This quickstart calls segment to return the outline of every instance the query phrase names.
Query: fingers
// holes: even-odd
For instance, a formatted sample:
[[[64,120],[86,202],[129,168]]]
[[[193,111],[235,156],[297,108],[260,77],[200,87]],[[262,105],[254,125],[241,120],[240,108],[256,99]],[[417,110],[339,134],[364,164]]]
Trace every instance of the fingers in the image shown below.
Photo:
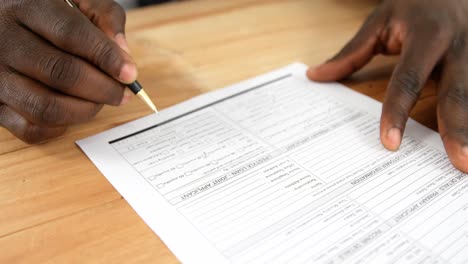
[[[24,6],[16,15],[22,24],[31,30],[52,43],[56,46],[65,51],[83,58],[99,68],[114,78],[124,83],[130,83],[136,80],[137,76],[136,66],[131,57],[104,33],[98,28],[84,15],[79,10],[73,9],[66,5],[61,1],[33,1],[29,4]]]
[[[448,39],[442,35],[436,36],[428,30],[425,32],[420,31],[417,35],[409,35],[403,49],[400,61],[396,68],[390,81],[383,107],[381,119],[380,132],[381,140],[384,146],[390,150],[397,150],[400,146],[402,138],[410,112],[419,98],[420,93],[430,74],[443,55],[448,45]]]
[[[465,56],[452,55],[444,67],[442,78],[440,83],[440,87],[438,105],[438,118],[439,130],[449,157],[455,167],[464,172],[468,173],[468,67],[466,64]]]
[[[26,142],[32,144],[38,143],[57,137],[61,135],[66,131],[66,127],[44,127],[36,125],[30,122],[16,112],[11,108],[5,105],[0,105],[0,126],[4,127],[17,137]]]
[[[342,79],[350,75],[364,66],[369,62],[376,53],[379,43],[379,34],[384,28],[385,17],[377,10],[374,14],[370,16],[355,36],[340,52],[327,62],[314,68],[309,69],[307,75],[311,80],[318,81],[334,81]]]
[[[7,104],[10,109],[21,116],[30,123],[43,127],[63,127],[88,121],[94,117],[103,106],[91,102],[57,93],[39,83],[24,76],[18,73],[13,72],[3,71],[0,75],[1,82],[0,87],[2,91],[0,94],[0,102]],[[25,126],[24,121],[21,126]]]
[[[5,47],[8,51],[1,60],[7,65],[26,76],[30,76],[48,86],[67,94],[100,104],[119,105],[123,102],[124,89],[123,85],[81,59],[68,54],[50,45],[43,40],[24,29],[19,29],[15,34],[15,40],[24,44],[18,46],[10,45]]]

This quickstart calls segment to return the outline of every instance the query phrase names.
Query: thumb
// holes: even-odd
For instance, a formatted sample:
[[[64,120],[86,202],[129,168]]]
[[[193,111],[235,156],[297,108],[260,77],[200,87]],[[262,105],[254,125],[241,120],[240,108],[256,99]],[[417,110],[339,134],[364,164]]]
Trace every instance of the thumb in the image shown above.
[[[77,5],[83,14],[84,14],[101,30],[111,39],[115,41],[119,46],[120,48],[129,53],[128,45],[125,37],[125,33],[126,15],[125,11],[119,4],[112,0],[73,0]]]

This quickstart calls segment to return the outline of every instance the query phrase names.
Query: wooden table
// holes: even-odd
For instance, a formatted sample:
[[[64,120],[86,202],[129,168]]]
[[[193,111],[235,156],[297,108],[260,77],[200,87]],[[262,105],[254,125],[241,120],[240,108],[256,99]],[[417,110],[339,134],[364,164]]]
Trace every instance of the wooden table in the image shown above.
[[[335,53],[354,33],[378,1],[374,0],[246,0],[225,1],[213,0],[199,1],[193,0],[132,11],[128,15],[128,37],[134,56],[140,67],[140,79],[160,107],[164,108],[199,94],[260,74],[296,61],[317,64]],[[0,263],[40,263],[44,262],[65,263],[177,263],[174,256],[147,226],[77,147],[75,141],[150,113],[139,100],[134,100],[128,105],[121,108],[106,107],[93,122],[73,127],[61,138],[39,146],[28,146],[14,138],[5,130],[0,130]],[[349,80],[345,84],[378,100],[382,100],[395,59],[377,58],[372,64]],[[429,84],[412,115],[415,119],[432,128],[436,127],[434,86]]]

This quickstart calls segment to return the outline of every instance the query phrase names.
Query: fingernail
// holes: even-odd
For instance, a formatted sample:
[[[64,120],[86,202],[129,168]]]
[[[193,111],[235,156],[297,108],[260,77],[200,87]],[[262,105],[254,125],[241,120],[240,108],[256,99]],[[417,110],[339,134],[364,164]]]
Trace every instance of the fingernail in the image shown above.
[[[401,130],[397,128],[392,128],[388,130],[387,134],[387,138],[389,142],[389,146],[390,150],[395,150],[399,149],[401,142],[401,136],[402,138]]]
[[[308,69],[306,74],[309,79],[313,79],[311,78],[315,77],[316,69],[318,67],[313,67],[312,69],[312,67]]]
[[[126,89],[125,88],[124,93],[122,100],[120,104],[121,106],[124,105],[125,105],[130,102],[133,96],[133,93],[128,89]]]
[[[310,67],[307,72],[307,76],[309,79],[318,81],[320,80],[319,69],[326,63],[322,63],[315,66]]]
[[[314,72],[318,71],[316,70],[318,69],[324,64],[318,64],[320,65],[312,66],[308,69],[308,71],[309,73]]]
[[[119,47],[125,51],[129,54],[130,54],[130,51],[127,40],[126,39],[124,34],[122,33],[118,33],[115,37],[115,41],[119,46]]]
[[[135,64],[129,63],[125,63],[120,72],[119,78],[121,82],[128,84],[132,83],[133,82],[137,79],[137,69]]]
[[[315,70],[323,66],[324,64],[325,66],[325,63],[321,63],[319,64],[318,64],[312,67],[313,70]]]

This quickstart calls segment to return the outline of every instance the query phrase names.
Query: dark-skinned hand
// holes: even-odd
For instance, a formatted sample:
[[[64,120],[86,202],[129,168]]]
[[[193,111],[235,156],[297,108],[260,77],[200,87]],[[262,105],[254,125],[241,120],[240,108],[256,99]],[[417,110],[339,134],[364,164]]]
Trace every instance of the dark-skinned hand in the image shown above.
[[[73,9],[62,0],[0,0],[0,34],[2,38],[0,45],[0,124],[19,138],[29,143],[37,143],[63,134],[68,126],[87,121],[95,116],[104,104],[116,106],[126,103],[132,94],[126,91],[122,83],[132,83],[136,78],[137,72],[135,64],[129,54],[124,34],[125,12],[118,4],[110,0],[74,0],[81,10]]]
[[[308,71],[309,78],[316,81],[333,81],[342,79],[350,75],[364,66],[377,54],[392,55],[401,54],[400,60],[394,71],[389,84],[383,106],[380,131],[381,141],[386,148],[393,151],[399,148],[410,112],[419,98],[421,90],[436,67],[440,70],[440,77],[438,83],[438,107],[437,111],[439,130],[449,157],[455,167],[464,172],[468,172],[468,1],[458,0],[384,0],[370,16],[357,34],[335,57],[323,64]]]

